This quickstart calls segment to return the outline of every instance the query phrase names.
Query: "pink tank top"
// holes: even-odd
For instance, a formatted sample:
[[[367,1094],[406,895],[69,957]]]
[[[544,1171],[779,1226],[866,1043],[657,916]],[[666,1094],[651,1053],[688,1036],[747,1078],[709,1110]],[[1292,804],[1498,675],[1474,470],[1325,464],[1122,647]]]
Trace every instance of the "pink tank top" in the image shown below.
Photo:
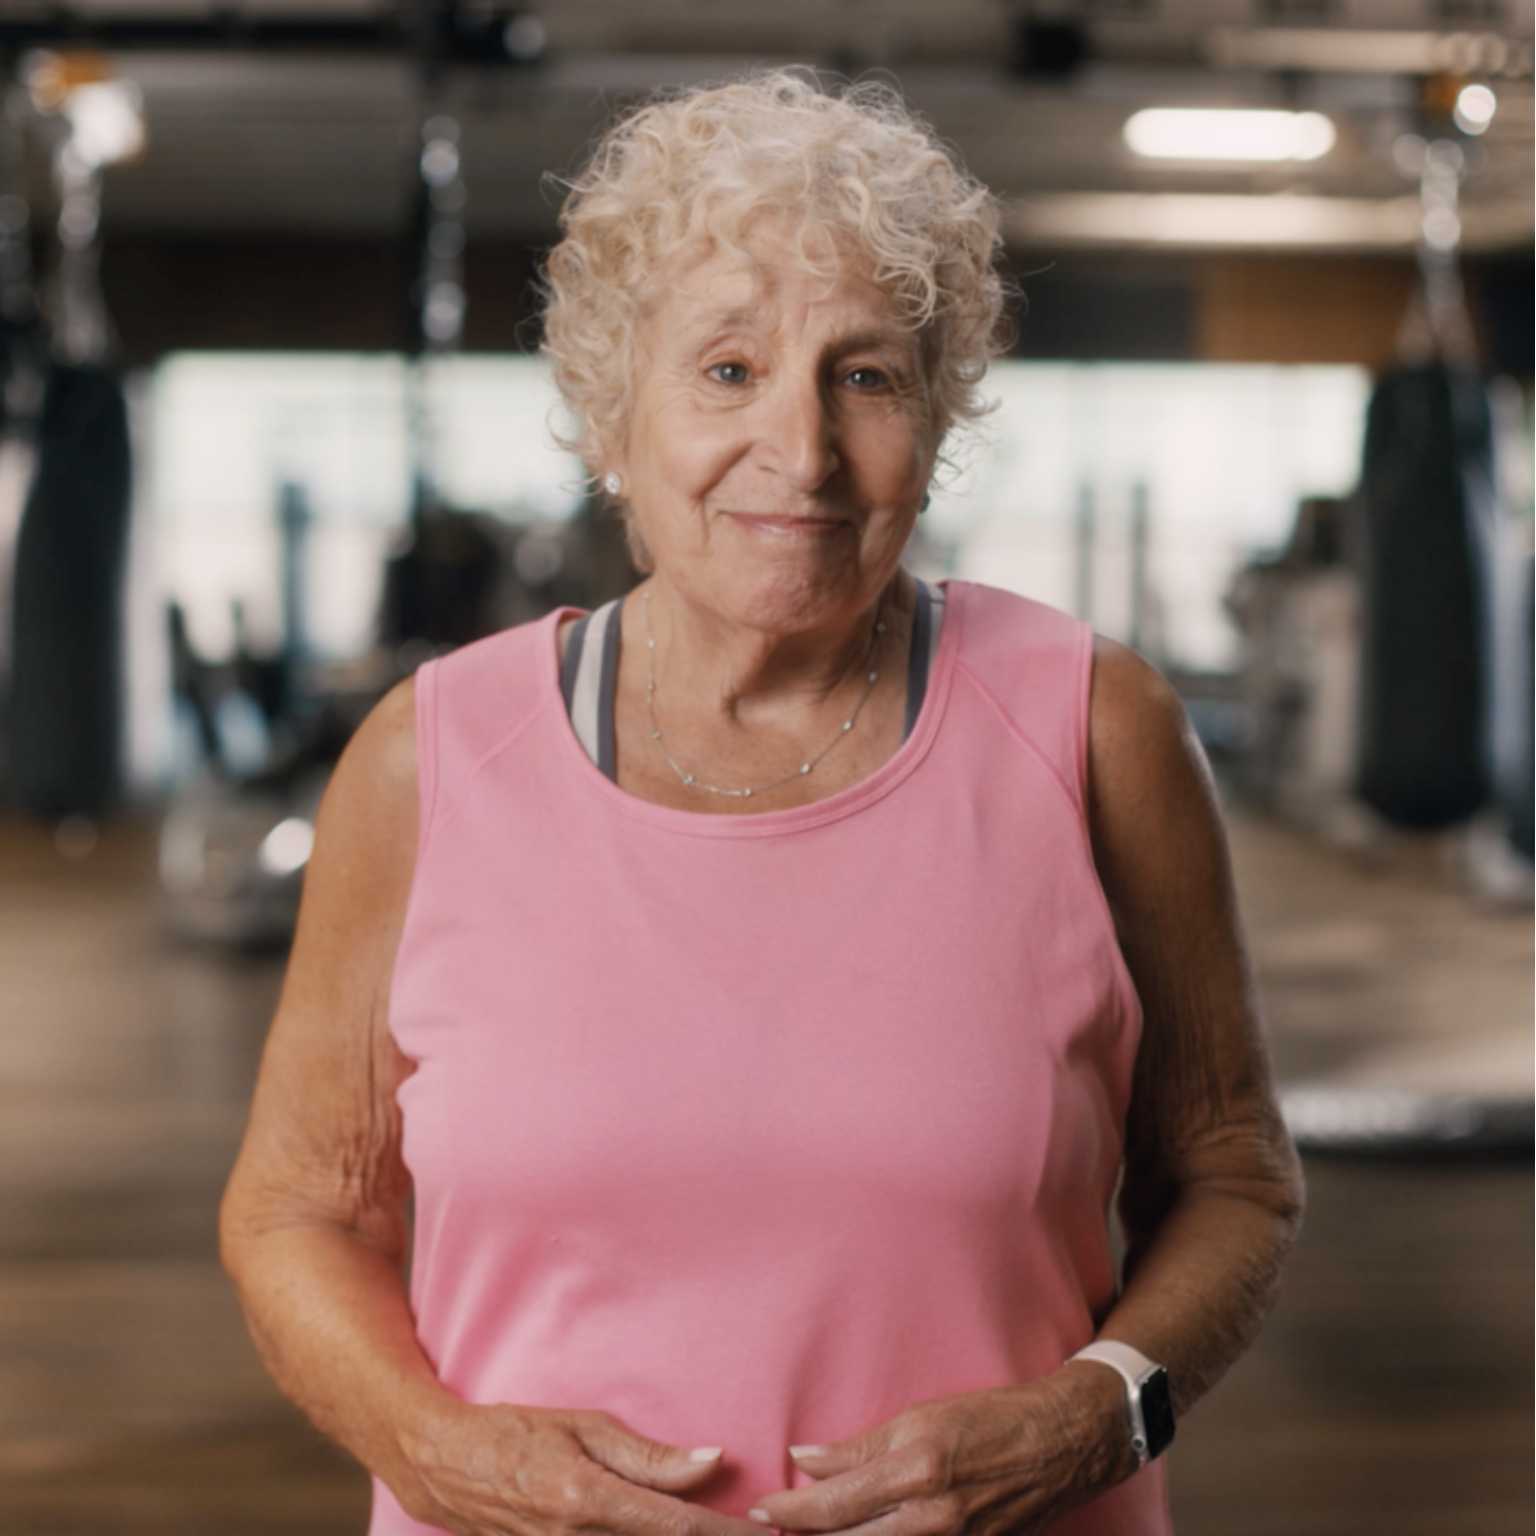
[[[417,1069],[398,1091],[416,1207],[410,1297],[421,1344],[445,1385],[469,1403],[607,1409],[636,1431],[679,1446],[723,1445],[718,1472],[686,1498],[737,1516],[771,1492],[807,1484],[786,1447],[851,1437],[922,1399],[1019,1383],[1051,1371],[1092,1336],[1117,1295],[1108,1224],[1142,1015],[1092,862],[1083,791],[1092,630],[1059,610],[982,583],[946,580],[946,618],[917,721],[898,750],[867,778],[811,805],[738,816],[663,807],[630,794],[597,768],[573,729],[559,685],[559,609],[422,665],[416,675],[420,812],[418,861],[391,985],[390,1027]],[[1165,1536],[1170,1527],[1161,1461],[1051,1527],[1064,1536]],[[370,1536],[424,1532],[376,1478]]]

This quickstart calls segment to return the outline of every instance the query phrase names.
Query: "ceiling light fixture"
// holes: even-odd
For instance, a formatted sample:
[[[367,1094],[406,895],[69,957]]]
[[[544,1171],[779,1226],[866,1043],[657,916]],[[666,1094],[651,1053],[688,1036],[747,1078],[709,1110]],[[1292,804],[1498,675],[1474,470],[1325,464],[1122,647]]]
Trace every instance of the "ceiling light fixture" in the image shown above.
[[[1453,119],[1457,127],[1470,136],[1479,136],[1487,130],[1495,113],[1497,100],[1493,90],[1483,83],[1467,84],[1459,93],[1453,111]]]
[[[1337,138],[1332,122],[1321,113],[1271,110],[1205,109],[1145,109],[1130,116],[1122,130],[1126,144],[1134,153],[1149,158],[1229,162],[1273,162],[1318,159],[1332,148]]]

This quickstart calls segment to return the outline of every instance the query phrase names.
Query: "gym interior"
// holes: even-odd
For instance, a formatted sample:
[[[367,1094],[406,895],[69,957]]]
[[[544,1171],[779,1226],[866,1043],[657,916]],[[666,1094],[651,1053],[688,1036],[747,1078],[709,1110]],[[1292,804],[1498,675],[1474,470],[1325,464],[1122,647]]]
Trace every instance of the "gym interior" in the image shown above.
[[[1217,780],[1284,1115],[1305,1161],[1309,1212],[1264,1334],[1192,1415],[1169,1466],[1179,1536],[1514,1536],[1532,1527],[1532,11],[1517,0],[953,0],[774,5],[672,0],[6,0],[0,18],[0,1008],[0,1531],[15,1536],[169,1533],[318,1536],[366,1528],[368,1476],[280,1395],[260,1363],[219,1260],[216,1221],[284,971],[319,800],[344,743],[383,693],[427,659],[568,604],[592,610],[637,579],[617,519],[549,431],[557,398],[539,345],[536,282],[567,178],[611,114],[646,93],[772,62],[890,78],[1005,203],[1007,264],[1028,302],[986,388],[999,401],[985,440],[935,493],[905,557],[915,575],[983,581],[1057,605],[1150,659],[1178,691]]]

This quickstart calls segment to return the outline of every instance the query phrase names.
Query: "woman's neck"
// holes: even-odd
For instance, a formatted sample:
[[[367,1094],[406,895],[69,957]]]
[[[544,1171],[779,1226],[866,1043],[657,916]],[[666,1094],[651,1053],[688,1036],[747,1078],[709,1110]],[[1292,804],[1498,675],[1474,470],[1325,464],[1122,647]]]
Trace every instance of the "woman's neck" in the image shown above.
[[[625,652],[635,656],[644,675],[654,654],[657,706],[671,721],[710,731],[797,731],[806,717],[820,715],[834,698],[842,705],[862,695],[868,685],[866,666],[886,672],[909,630],[916,597],[912,578],[899,567],[876,603],[822,628],[783,633],[732,623],[688,600],[677,588],[653,576],[636,588],[624,608],[635,610],[633,628],[626,623]],[[876,609],[885,629],[875,633]],[[654,634],[654,653],[646,644]],[[649,596],[650,624],[645,621]]]

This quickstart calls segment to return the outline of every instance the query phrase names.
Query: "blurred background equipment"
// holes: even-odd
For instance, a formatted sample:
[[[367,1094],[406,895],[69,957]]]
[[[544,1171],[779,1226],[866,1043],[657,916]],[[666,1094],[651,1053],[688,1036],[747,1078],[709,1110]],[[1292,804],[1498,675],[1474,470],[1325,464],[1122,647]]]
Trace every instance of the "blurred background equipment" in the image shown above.
[[[542,560],[533,558],[534,530],[449,504],[442,494],[435,376],[460,347],[466,310],[464,275],[466,189],[459,122],[444,108],[444,67],[450,59],[526,66],[537,51],[528,16],[490,8],[422,6],[405,15],[404,41],[414,50],[417,96],[415,151],[409,158],[410,216],[404,233],[406,284],[402,343],[408,517],[384,562],[370,657],[329,679],[309,633],[313,508],[303,480],[283,480],[278,490],[282,631],[280,649],[265,656],[253,652],[239,599],[232,664],[218,670],[194,656],[182,607],[170,605],[176,671],[205,759],[202,773],[169,809],[162,823],[160,869],[168,921],[179,934],[252,948],[284,943],[292,932],[315,815],[330,769],[370,706],[424,658],[538,614],[567,571],[564,546],[584,525],[561,531]],[[233,729],[215,724],[207,700],[210,677],[219,673],[217,712]],[[259,714],[239,745],[253,702]]]
[[[314,1532],[361,1528],[357,1470],[284,1417],[232,1311],[208,1236],[296,916],[321,796],[344,744],[379,697],[428,657],[564,605],[592,608],[635,582],[620,524],[549,430],[568,427],[538,349],[537,279],[568,178],[609,116],[646,92],[780,61],[893,80],[1003,201],[1007,269],[1026,294],[1012,351],[987,380],[998,409],[941,472],[906,555],[912,571],[1005,585],[1069,610],[1150,658],[1176,688],[1216,772],[1287,1119],[1306,1152],[1313,1204],[1286,1305],[1173,1476],[1178,1531],[1256,1536],[1496,1536],[1529,1529],[1533,803],[1533,236],[1536,208],[1531,6],[1507,0],[863,0],[782,6],[642,0],[5,0],[0,5],[0,872],[0,965],[16,1035],[0,1085],[0,1351],[17,1366],[0,1392],[0,1502],[7,1530]],[[1276,1404],[1295,1431],[1273,1457]]]
[[[10,662],[10,775],[17,804],[40,814],[98,816],[114,806],[121,788],[121,593],[130,499],[130,456],[126,407],[114,357],[115,341],[98,282],[103,169],[140,152],[144,143],[138,90],[113,78],[107,61],[95,55],[38,53],[30,56],[23,85],[0,83],[7,96],[6,122],[15,132],[29,121],[13,95],[25,89],[50,145],[57,203],[56,238],[45,304],[40,308],[26,291],[30,269],[25,198],[18,183],[7,188],[7,251],[5,433],[28,441],[34,456],[15,549]]]

